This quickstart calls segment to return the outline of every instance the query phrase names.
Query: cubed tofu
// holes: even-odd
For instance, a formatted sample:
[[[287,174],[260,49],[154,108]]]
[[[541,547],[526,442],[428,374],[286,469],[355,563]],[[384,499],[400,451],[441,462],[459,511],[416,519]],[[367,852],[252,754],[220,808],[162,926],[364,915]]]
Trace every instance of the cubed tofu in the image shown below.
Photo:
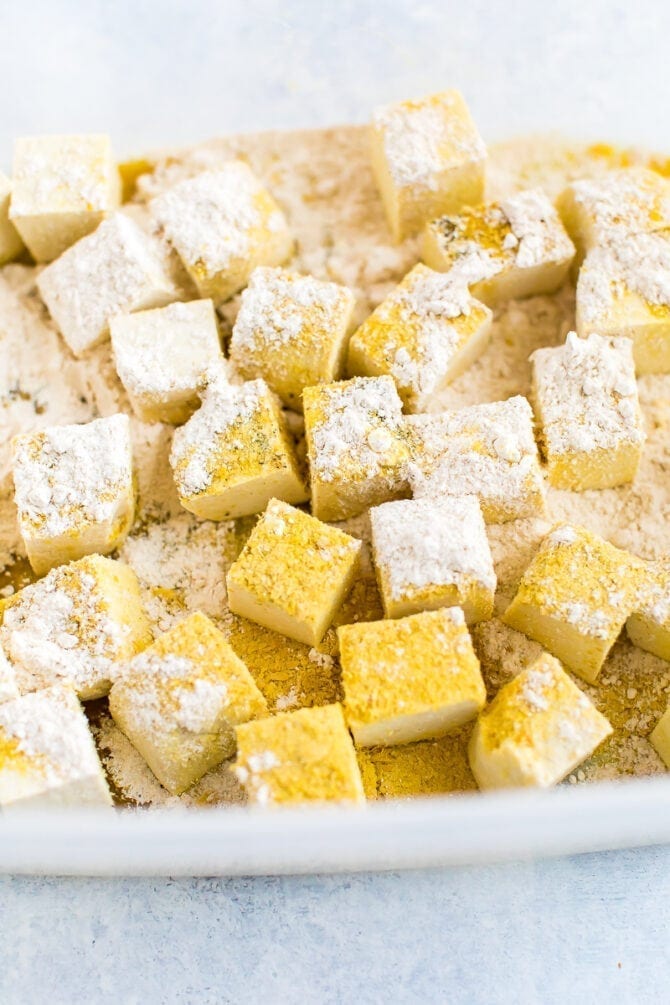
[[[204,385],[207,372],[220,361],[222,356],[216,315],[212,301],[206,299],[184,303],[176,302],[161,308],[116,316],[110,326],[112,345],[117,373],[127,392],[134,411],[143,422],[162,422],[177,425],[185,423],[200,405],[199,393]]]
[[[230,356],[238,371],[247,379],[263,378],[287,406],[297,411],[302,411],[302,392],[305,387],[335,381],[342,375],[354,299],[352,292],[340,285],[277,268],[259,267],[252,274],[247,289],[243,292],[231,339]]]
[[[349,380],[305,389],[303,397],[306,441],[309,461],[312,511],[318,518],[327,521],[344,520],[382,502],[408,496],[407,467],[410,456],[408,438],[402,419],[402,404],[391,376],[359,377]]]
[[[213,623],[203,613],[194,613],[163,634],[150,646],[121,668],[111,690],[109,700],[110,711],[116,723],[146,761],[156,777],[170,793],[179,794],[191,786],[204,774],[235,753],[235,726],[267,713],[267,704],[245,665]]]
[[[111,806],[112,800],[85,715],[71,686],[62,683],[0,704],[0,806],[3,810],[93,806]]]
[[[602,336],[625,337],[632,340],[636,371],[639,375],[670,372],[670,229],[625,236],[618,242],[598,247],[589,252],[579,273],[576,292],[576,330],[582,338],[595,331]]]
[[[203,393],[202,406],[185,425],[175,431],[170,458],[181,505],[201,518],[219,520],[236,518],[262,511],[272,497],[277,497],[292,503],[304,502],[307,498],[305,485],[279,403],[264,381],[259,379],[238,385],[229,382],[223,369],[216,369]]]
[[[595,681],[609,652],[633,609],[641,575],[640,561],[584,528],[560,523],[544,538],[537,553],[523,575],[515,597],[503,616],[503,622],[539,643],[580,677],[591,683]]]
[[[322,523],[317,519],[274,498],[252,532],[241,554],[231,567],[227,576],[228,601],[231,611],[275,631],[312,646],[319,644],[346,596],[358,571],[362,543],[340,530]]]
[[[346,625],[338,628],[346,720],[358,746],[395,745],[443,735],[475,717],[485,703],[486,691],[462,610],[456,607],[424,612],[400,619]]]
[[[3,651],[0,648],[0,703],[19,697],[19,692],[14,671]]]
[[[350,375],[373,377],[386,374],[392,376],[404,405],[409,412],[424,411],[439,392],[469,367],[487,346],[491,328],[492,315],[490,310],[472,297],[464,285],[452,283],[451,277],[418,264],[361,325],[350,340],[347,367]]]
[[[19,527],[30,563],[35,573],[41,576],[53,567],[94,553],[107,554],[119,547],[126,537],[134,519],[135,500],[132,447],[129,418],[121,413],[82,424],[50,427],[38,432],[19,435],[13,439],[13,476]]]
[[[515,396],[505,401],[480,404],[453,411],[431,415],[409,416],[408,427],[413,442],[412,461],[407,472],[414,498],[440,498],[446,495],[474,495],[479,499],[485,521],[490,524],[543,515],[545,508],[543,479],[533,428],[533,412],[525,397]]]
[[[23,242],[9,217],[9,212],[12,189],[11,181],[0,171],[0,267],[20,254],[24,247]]]
[[[649,741],[663,761],[667,768],[670,770],[670,708],[668,708],[659,721],[649,737]]]
[[[36,262],[51,262],[73,244],[96,229],[103,219],[119,205],[121,192],[120,176],[112,155],[110,137],[103,135],[45,135],[17,139],[15,143],[13,169],[13,188],[10,209],[10,218]]]
[[[246,285],[253,270],[259,265],[278,266],[287,261],[293,253],[293,242],[284,214],[247,165],[241,161],[229,161],[215,171],[207,171],[179,183],[152,200],[150,209],[203,297],[211,297],[217,304],[226,300]]]
[[[93,232],[79,241],[41,272],[37,280],[38,290],[65,341],[75,356],[81,356],[108,337],[111,319],[119,314],[162,306],[178,298],[177,291],[165,267],[165,260],[157,243],[123,213],[114,213]]]
[[[639,404],[631,340],[617,337],[604,338],[594,334],[582,340],[570,331],[563,346],[538,349],[531,356],[533,368],[532,397],[540,429],[540,441],[546,459],[549,483],[557,488],[577,491],[611,488],[633,481],[638,467],[645,437]]]
[[[425,610],[458,606],[463,610],[467,624],[492,617],[496,580],[491,553],[479,502],[475,496],[451,496],[438,499],[399,500],[382,504],[370,511],[374,565],[386,618],[404,617]]]
[[[670,661],[670,563],[667,558],[643,564],[632,613],[626,623],[627,634],[635,645],[665,660]]]
[[[104,557],[93,555],[52,570],[42,579],[24,588],[3,601],[0,644],[14,667],[19,688],[22,693],[47,687],[62,681],[71,683],[82,701],[107,695],[118,662],[129,659],[152,642],[150,626],[141,602],[139,585],[134,572],[126,564]]]
[[[446,213],[457,213],[463,206],[481,203],[484,192],[486,149],[461,94],[455,90],[449,90],[416,100],[408,100],[384,106],[374,111],[371,131],[372,165],[390,228],[397,241],[417,232],[429,220]]]
[[[365,800],[363,786],[353,744],[339,704],[335,704],[281,713],[269,718],[255,720],[238,727],[236,773],[252,805],[263,806],[312,802],[340,802],[361,803]]]
[[[543,653],[500,690],[492,702],[480,715],[470,741],[469,754],[472,771],[481,790],[517,787],[549,787],[561,781],[595,750],[612,732],[612,726],[574,683],[555,658]]]
[[[510,299],[517,299],[554,292],[565,282],[575,254],[575,249],[552,203],[540,189],[533,189],[514,194],[501,201],[463,209],[458,215],[444,216],[428,223],[423,233],[422,258],[431,268],[448,273],[454,282],[461,282],[469,288],[472,295],[492,307]]]

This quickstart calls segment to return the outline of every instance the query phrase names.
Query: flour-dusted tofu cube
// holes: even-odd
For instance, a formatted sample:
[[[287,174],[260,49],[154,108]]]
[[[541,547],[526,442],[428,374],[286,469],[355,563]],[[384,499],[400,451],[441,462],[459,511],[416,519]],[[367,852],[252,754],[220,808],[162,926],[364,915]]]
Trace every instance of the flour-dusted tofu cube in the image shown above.
[[[466,370],[485,349],[489,339],[492,316],[491,311],[472,297],[464,285],[451,283],[451,277],[418,264],[361,325],[349,341],[348,374],[372,377],[387,374],[393,377],[405,407],[412,412],[425,410],[435,396],[450,382]]]
[[[595,750],[612,732],[612,726],[564,671],[558,661],[548,654],[543,654],[500,690],[490,705],[480,715],[470,741],[469,756],[472,771],[481,790],[515,787],[549,787],[561,781]]]
[[[116,315],[165,305],[178,297],[177,291],[165,267],[165,261],[155,240],[141,230],[134,221],[122,213],[115,213],[101,223],[97,230],[77,242],[41,273],[37,280],[38,290],[65,341],[75,356],[80,356],[108,337],[110,322]]]
[[[119,205],[121,190],[120,176],[112,155],[109,137],[102,135],[44,135],[18,139],[15,143],[10,218],[36,262],[51,262],[77,241],[93,231],[107,215]]]
[[[505,401],[480,404],[449,412],[432,415],[409,416],[408,425],[413,441],[413,458],[409,468],[409,480],[415,498],[439,498],[445,495],[474,495],[479,499],[485,522],[496,523],[541,515],[544,511],[544,486],[534,434],[532,410],[526,398],[515,396]]]
[[[463,209],[461,214],[441,217],[428,223],[423,234],[422,257],[429,266],[448,273],[453,281],[465,284],[473,295],[492,307],[504,301],[555,292],[566,279],[575,254],[575,249],[552,203],[540,189],[534,189],[515,194],[502,201]]]
[[[14,670],[1,648],[0,650],[0,703],[18,697],[19,693]]]
[[[20,590],[2,603],[3,620],[0,629],[0,644],[14,667],[19,690],[23,692],[41,689],[61,681],[71,682],[82,701],[100,697],[108,693],[117,662],[129,659],[152,642],[150,626],[141,602],[139,586],[134,572],[123,563],[104,557],[93,555],[51,570],[44,578]]]
[[[303,396],[306,441],[309,461],[312,511],[319,519],[329,521],[344,520],[382,502],[408,495],[407,467],[410,456],[408,438],[402,418],[402,404],[391,376],[357,377],[346,381],[306,388]]]
[[[364,802],[364,790],[353,744],[339,704],[335,704],[281,713],[269,718],[255,720],[238,727],[236,773],[252,805],[266,806],[310,802]]]
[[[667,558],[641,565],[641,574],[635,598],[633,610],[626,623],[627,634],[635,645],[665,660],[670,661],[670,563]]]
[[[486,149],[461,94],[455,90],[449,90],[420,99],[404,101],[382,107],[374,112],[372,122],[372,165],[391,231],[397,241],[417,232],[425,222],[445,213],[458,212],[463,206],[481,203],[484,192]]]
[[[503,616],[503,622],[539,643],[575,673],[591,684],[595,681],[609,652],[632,611],[641,577],[641,561],[584,528],[560,524],[544,538],[538,551],[523,575],[515,597]]]
[[[170,459],[181,504],[200,518],[218,520],[237,518],[262,511],[272,497],[277,497],[292,503],[304,502],[307,496],[304,482],[278,401],[263,380],[256,380],[237,385],[230,384],[222,368],[213,373],[204,393],[201,407],[186,424],[175,431]]]
[[[230,610],[275,631],[312,646],[319,644],[352,585],[359,566],[361,542],[340,530],[326,525],[315,518],[274,498],[252,532],[241,554],[231,567],[226,578]]]
[[[122,544],[134,520],[135,498],[130,424],[127,415],[117,414],[84,424],[50,427],[38,432],[19,435],[13,439],[13,475],[19,527],[32,568],[40,576],[53,567],[93,553],[108,554]]]
[[[637,374],[670,373],[670,228],[662,231],[625,235],[615,243],[598,247],[589,252],[579,273],[576,292],[576,330],[582,338],[595,331],[602,336],[626,337],[632,340]]]
[[[200,405],[199,393],[203,388],[207,372],[220,361],[222,355],[216,316],[212,300],[197,300],[186,303],[176,302],[161,308],[116,316],[110,326],[112,345],[117,372],[126,390],[135,413],[144,422],[162,422],[178,425],[187,421]]]
[[[259,265],[278,266],[287,261],[293,252],[293,242],[284,214],[247,165],[241,161],[229,161],[215,171],[207,171],[179,183],[152,200],[149,208],[182,261],[202,296],[211,298],[218,303],[226,300],[246,285],[253,270]]]
[[[453,496],[437,499],[399,500],[383,504],[370,510],[373,558],[386,618],[399,618],[425,610],[457,606],[463,610],[466,622],[472,623],[492,617],[496,580],[491,553],[479,502],[475,496]]]
[[[267,713],[267,704],[245,665],[213,623],[203,613],[194,613],[162,635],[150,646],[121,668],[110,692],[110,711],[116,723],[146,761],[156,777],[170,793],[179,794],[191,786],[204,774],[235,753],[235,726]]]
[[[19,255],[23,249],[24,245],[16,229],[9,218],[9,212],[12,189],[11,181],[0,171],[0,266]]]
[[[0,704],[0,806],[3,810],[91,806],[110,806],[112,800],[85,715],[73,690],[68,684],[56,685]]]
[[[341,626],[338,631],[346,719],[358,746],[395,745],[443,735],[475,717],[485,703],[486,691],[462,610],[455,607],[419,613],[399,620],[370,622]]]
[[[633,480],[640,460],[644,438],[631,341],[616,337],[604,338],[594,334],[582,340],[570,331],[563,346],[536,350],[531,357],[533,366],[532,397],[540,429],[540,440],[547,463],[549,482],[557,488],[579,491],[614,487]]]
[[[287,406],[297,411],[302,411],[302,392],[305,387],[333,381],[341,377],[354,301],[352,292],[337,284],[277,268],[259,267],[252,273],[249,285],[242,295],[240,309],[232,332],[230,356],[237,369],[246,379],[263,378]]]
[[[649,741],[663,761],[667,768],[670,770],[670,706],[658,722],[656,726],[649,737]]]

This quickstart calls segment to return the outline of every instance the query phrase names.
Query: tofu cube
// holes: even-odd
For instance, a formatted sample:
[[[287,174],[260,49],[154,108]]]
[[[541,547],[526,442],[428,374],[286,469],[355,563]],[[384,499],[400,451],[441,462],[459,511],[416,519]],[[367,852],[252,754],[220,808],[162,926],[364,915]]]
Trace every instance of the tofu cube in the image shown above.
[[[335,704],[280,713],[270,718],[260,719],[239,726],[237,730],[237,758],[235,771],[252,805],[265,806],[314,802],[342,802],[363,803],[365,799],[362,782],[353,744],[339,704]]]
[[[589,252],[579,273],[576,291],[576,330],[582,338],[595,331],[602,336],[624,337],[632,340],[637,375],[670,372],[670,229],[656,232],[626,235],[617,243],[598,247]]]
[[[230,356],[238,371],[247,379],[263,378],[289,408],[302,412],[302,392],[305,387],[334,381],[341,377],[354,301],[352,292],[337,284],[277,268],[259,267],[252,274],[247,289],[242,293],[240,309],[232,333]]]
[[[204,393],[201,407],[186,424],[175,431],[170,458],[181,505],[203,519],[220,520],[237,518],[262,511],[272,497],[278,497],[292,503],[305,502],[307,494],[286,424],[276,399],[263,380],[250,381],[239,385],[230,384],[222,368],[213,373]]]
[[[576,674],[591,683],[595,682],[606,658],[633,609],[641,574],[640,561],[583,528],[561,523],[544,538],[537,553],[521,579],[516,595],[501,619],[506,624],[539,643]]]
[[[4,810],[54,808],[77,806],[111,806],[112,800],[85,715],[71,687],[63,683],[0,704],[0,806]]]
[[[227,577],[228,602],[231,611],[274,631],[312,646],[320,643],[349,590],[358,571],[361,548],[360,541],[277,499],[273,499],[256,525],[239,557],[229,569]]]
[[[103,219],[120,205],[121,187],[120,175],[112,156],[110,138],[104,135],[45,135],[17,139],[15,143],[13,169],[13,188],[10,209],[10,218],[36,262],[51,262],[76,242],[96,229]]]
[[[20,254],[24,246],[19,234],[9,218],[9,213],[12,188],[10,180],[0,171],[0,267]]]
[[[108,693],[117,663],[131,658],[152,642],[150,626],[141,602],[139,585],[134,572],[121,562],[95,554],[52,570],[42,579],[20,590],[2,602],[3,621],[0,630],[0,644],[14,667],[20,692],[37,690],[64,681],[73,685],[81,701],[102,697]]]
[[[370,510],[373,556],[377,579],[386,618],[396,618],[443,607],[461,607],[468,624],[492,617],[496,580],[492,558],[479,502],[475,496],[452,496],[438,499],[417,499],[388,502]]]
[[[473,363],[487,346],[491,328],[492,315],[490,310],[472,297],[465,286],[452,283],[451,278],[419,263],[361,325],[350,340],[348,355],[348,374],[372,377],[387,374],[394,378],[400,397],[409,412],[425,411],[434,397]]]
[[[283,264],[293,254],[293,242],[285,217],[274,200],[243,161],[229,161],[216,171],[207,171],[179,183],[152,200],[150,209],[203,297],[210,297],[217,303],[227,300],[246,285],[253,270],[259,265],[276,266]]]
[[[649,738],[651,744],[661,758],[665,765],[670,771],[670,708],[668,708],[655,727]]]
[[[112,345],[117,373],[128,394],[132,407],[139,419],[149,423],[161,422],[177,425],[185,423],[200,405],[199,393],[204,385],[207,372],[222,359],[216,314],[211,300],[197,300],[186,303],[176,302],[161,308],[116,316],[110,326]]]
[[[444,216],[429,222],[423,233],[422,258],[431,268],[448,273],[454,282],[461,282],[469,288],[472,295],[492,307],[510,299],[517,299],[554,292],[565,282],[575,254],[575,249],[552,203],[542,190],[534,189],[517,193],[504,200],[463,209],[458,215]]]
[[[486,148],[473,122],[462,95],[457,90],[448,90],[416,100],[408,100],[378,108],[373,115],[371,133],[373,169],[391,231],[398,241],[419,231],[426,221],[446,213],[458,212],[465,205],[472,205],[483,201]]]
[[[352,624],[338,628],[346,718],[358,746],[397,745],[423,739],[440,737],[475,717],[485,703],[486,691],[462,610],[456,607],[424,612],[396,620]]]
[[[498,523],[542,515],[545,508],[543,479],[533,428],[533,412],[525,397],[515,396],[505,401],[480,404],[453,411],[431,415],[409,416],[408,427],[413,443],[413,455],[409,470],[409,481],[415,498],[440,498],[446,495],[475,495],[479,500],[486,523]]]
[[[19,692],[14,671],[3,651],[0,648],[0,703],[19,697]]]
[[[595,750],[612,732],[612,726],[564,671],[558,661],[548,654],[542,654],[500,690],[490,705],[480,715],[471,738],[469,750],[470,766],[481,790],[517,787],[549,787],[561,781]]]
[[[303,397],[307,449],[309,462],[312,511],[319,519],[327,521],[344,520],[382,502],[408,495],[407,468],[410,456],[408,438],[402,418],[402,404],[391,376],[359,377],[346,381],[306,388]]]
[[[641,567],[641,576],[634,602],[635,606],[626,623],[627,633],[633,644],[665,660],[670,661],[670,562],[667,559],[646,563]]]
[[[547,463],[549,482],[556,488],[576,491],[611,488],[633,480],[639,464],[644,437],[631,340],[615,337],[606,338],[593,334],[583,340],[571,331],[562,347],[536,349],[531,358],[533,367],[532,396],[540,429],[540,440]]]
[[[235,753],[235,726],[258,716],[267,715],[267,704],[244,663],[235,653],[223,635],[205,615],[198,612],[179,622],[121,669],[112,687],[109,699],[110,711],[116,723],[145,760],[161,784],[172,794],[179,794],[193,785],[204,774]]]
[[[31,566],[37,575],[42,575],[55,566],[95,553],[106,554],[116,549],[125,539],[133,523],[135,506],[132,447],[129,418],[121,413],[82,424],[49,427],[41,431],[19,435],[13,439],[13,475],[19,527]]]
[[[162,306],[177,299],[177,291],[168,273],[158,245],[127,216],[121,213],[114,213],[93,232],[79,241],[41,272],[37,280],[39,292],[70,350],[78,358],[108,337],[111,319],[119,314]]]

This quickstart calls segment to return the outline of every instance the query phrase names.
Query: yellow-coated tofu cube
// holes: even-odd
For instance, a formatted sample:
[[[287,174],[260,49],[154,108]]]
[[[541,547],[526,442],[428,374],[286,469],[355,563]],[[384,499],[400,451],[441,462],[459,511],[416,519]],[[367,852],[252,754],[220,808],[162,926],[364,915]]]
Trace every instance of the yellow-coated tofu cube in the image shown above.
[[[624,337],[632,340],[636,370],[639,375],[670,372],[670,229],[656,232],[626,235],[617,243],[598,247],[589,252],[579,273],[576,292],[576,330],[581,337],[595,331],[603,336]]]
[[[668,769],[670,770],[670,708],[668,708],[655,727],[649,738],[651,744],[661,758]]]
[[[229,161],[216,170],[204,172],[192,178],[184,180],[152,200],[150,210],[179,256],[202,296],[211,298],[218,303],[226,300],[246,285],[253,270],[259,265],[276,266],[283,264],[293,253],[293,242],[284,214],[247,165],[241,161]]]
[[[14,671],[3,651],[0,648],[0,703],[15,698],[19,696],[19,692]]]
[[[395,745],[443,735],[475,717],[485,703],[486,691],[462,610],[455,607],[420,613],[397,620],[352,624],[338,628],[346,718],[358,746]]]
[[[359,567],[361,542],[336,528],[325,525],[315,518],[274,498],[252,532],[241,554],[231,567],[227,576],[228,601],[231,611],[296,640],[314,646],[319,644],[352,585]]]
[[[102,697],[109,691],[117,663],[131,658],[152,642],[150,626],[141,602],[139,585],[134,572],[121,562],[96,555],[92,555],[52,570],[42,579],[22,589],[2,603],[3,620],[0,629],[0,644],[14,667],[20,692],[37,690],[62,681],[71,682],[82,701]]]
[[[501,201],[463,209],[459,215],[444,216],[428,223],[423,233],[422,258],[431,268],[449,273],[452,280],[464,283],[473,295],[491,307],[510,299],[517,299],[554,292],[566,279],[575,254],[575,249],[552,203],[540,189],[533,189],[514,194]]]
[[[382,107],[374,111],[372,123],[372,166],[384,205],[390,229],[397,241],[417,232],[425,222],[445,213],[458,212],[463,206],[480,203],[483,197],[486,149],[461,94],[455,90],[449,90],[416,100],[408,100]]]
[[[626,623],[627,634],[635,645],[665,660],[670,661],[670,562],[666,559],[644,564],[641,568],[641,576],[636,595],[634,608]]]
[[[475,496],[453,496],[437,499],[399,500],[383,504],[370,510],[374,564],[386,618],[404,617],[425,610],[458,606],[463,610],[467,624],[492,617],[496,580],[492,558],[479,502]]]
[[[187,421],[200,405],[199,393],[203,388],[207,372],[221,360],[221,349],[216,314],[211,300],[197,300],[186,303],[176,302],[165,307],[118,316],[112,319],[110,327],[112,345],[117,372],[126,390],[135,413],[144,422],[162,422],[178,425]]]
[[[593,334],[582,340],[570,331],[563,346],[536,350],[531,357],[533,366],[532,397],[540,429],[540,440],[547,464],[549,482],[557,488],[579,491],[614,487],[633,480],[639,464],[644,437],[631,340],[617,337],[606,338]]]
[[[307,500],[305,485],[279,404],[263,380],[256,380],[237,385],[230,384],[222,368],[213,373],[204,393],[201,407],[186,424],[175,431],[170,459],[181,504],[200,518],[218,520],[237,518],[262,511],[272,497],[278,497],[294,504]]]
[[[121,413],[82,424],[49,427],[41,431],[19,435],[13,439],[13,476],[19,527],[30,563],[36,574],[41,575],[53,567],[94,553],[107,554],[121,545],[133,523],[135,504],[132,449],[129,418]]]
[[[595,681],[608,654],[633,609],[641,573],[641,561],[583,528],[564,524],[556,526],[543,540],[537,553],[521,579],[517,594],[503,616],[503,622],[539,643],[579,676],[591,683]]]
[[[102,135],[45,135],[18,139],[15,144],[13,168],[13,188],[10,209],[10,218],[36,262],[50,262],[80,239],[93,231],[120,203],[121,187],[120,175],[113,159],[109,137]]]
[[[58,684],[33,693],[27,694],[0,705],[0,806],[4,810],[24,808],[32,809],[78,806],[110,806],[112,800],[85,715],[70,685]]]
[[[393,377],[405,407],[412,412],[425,410],[433,398],[449,383],[466,370],[485,349],[489,339],[492,316],[491,311],[472,297],[465,286],[453,284],[450,277],[418,264],[361,325],[350,340],[347,367],[350,375],[375,376],[387,374]]]
[[[40,274],[37,280],[38,290],[65,341],[75,356],[81,356],[108,337],[110,322],[116,315],[165,305],[177,298],[177,291],[167,271],[160,247],[129,218],[122,213],[116,213],[107,219],[92,233],[78,241]]]
[[[305,387],[338,380],[342,373],[354,298],[352,292],[337,284],[277,268],[259,267],[252,274],[247,289],[242,293],[240,309],[232,333],[230,356],[238,371],[247,379],[263,378],[287,406],[297,411],[302,411],[302,392]]]
[[[173,794],[179,794],[191,786],[205,773],[235,753],[235,726],[267,713],[267,704],[244,663],[235,653],[223,635],[204,614],[194,613],[173,627],[121,669],[112,687],[109,700],[110,711],[116,723],[142,756],[163,786]]]
[[[262,806],[311,802],[344,802],[363,803],[365,798],[354,747],[339,704],[334,704],[282,713],[242,725],[237,730],[238,751],[235,771],[246,792],[250,803]]]
[[[519,395],[505,401],[480,404],[449,412],[432,415],[409,416],[408,425],[413,441],[413,458],[409,468],[409,481],[415,498],[440,498],[445,495],[474,495],[479,499],[485,522],[496,523],[542,515],[545,509],[543,480],[533,428],[533,413],[528,401]]]
[[[402,418],[402,404],[391,376],[359,377],[349,380],[305,389],[303,397],[306,441],[309,461],[312,511],[319,519],[330,521],[344,520],[382,502],[408,495],[407,467],[410,456],[408,436]]]
[[[548,787],[558,783],[592,753],[612,732],[612,726],[564,671],[558,661],[548,654],[542,654],[500,690],[490,705],[481,713],[470,741],[469,754],[472,771],[481,790],[517,787]]]
[[[16,229],[9,218],[9,212],[12,188],[10,180],[0,171],[0,266],[19,255],[23,249],[24,245]]]

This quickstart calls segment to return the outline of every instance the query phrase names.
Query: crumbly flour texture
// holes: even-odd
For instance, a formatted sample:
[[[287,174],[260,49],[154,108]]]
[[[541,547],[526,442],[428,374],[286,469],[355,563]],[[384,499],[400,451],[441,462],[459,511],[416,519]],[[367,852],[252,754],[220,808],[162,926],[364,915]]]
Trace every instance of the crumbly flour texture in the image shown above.
[[[318,649],[310,649],[236,617],[228,611],[224,576],[254,524],[254,519],[218,524],[198,521],[179,506],[169,462],[173,433],[171,427],[137,421],[114,370],[109,341],[76,361],[56,332],[35,290],[36,268],[13,264],[0,271],[0,535],[0,590],[5,594],[26,580],[12,496],[8,441],[16,433],[123,412],[128,413],[139,485],[139,519],[119,555],[136,570],[155,631],[164,631],[191,610],[201,610],[214,619],[251,671],[273,710],[328,703],[341,697],[334,631],[330,630]],[[141,226],[150,230],[145,204],[182,180],[219,167],[232,157],[244,159],[269,188],[287,217],[299,249],[291,268],[350,287],[356,298],[354,321],[359,324],[418,260],[418,242],[392,244],[370,168],[365,128],[344,127],[319,131],[262,134],[211,141],[189,150],[156,157],[153,171],[140,177],[132,204],[123,209]],[[503,611],[544,533],[559,519],[582,524],[618,545],[648,559],[670,552],[670,375],[644,377],[637,381],[646,434],[642,463],[635,483],[617,489],[577,493],[549,490],[547,519],[526,519],[486,527],[497,577],[496,611]],[[569,779],[573,782],[663,771],[663,766],[646,739],[670,697],[670,665],[620,639],[594,687],[579,683],[613,724],[616,733]],[[434,411],[529,395],[532,351],[561,344],[574,324],[574,289],[569,285],[555,296],[510,302],[496,312],[491,343],[482,357],[444,392]],[[552,199],[569,179],[593,176],[638,157],[601,147],[577,147],[542,138],[510,142],[491,149],[487,198],[503,200],[521,190],[541,186]],[[367,796],[381,797],[461,791],[475,787],[465,758],[469,727],[443,739],[359,753]],[[130,805],[239,803],[244,798],[228,764],[209,774],[182,798],[169,797],[108,715],[103,701],[89,708],[98,747],[118,801]],[[493,619],[474,628],[473,635],[490,696],[538,654],[539,646]],[[370,562],[364,558],[362,572],[335,623],[382,617]],[[220,309],[224,337],[228,336],[241,302],[238,295]],[[342,526],[369,542],[369,522],[364,515]],[[174,261],[168,263],[177,284],[189,283]],[[290,428],[300,435],[300,417],[290,416]]]

